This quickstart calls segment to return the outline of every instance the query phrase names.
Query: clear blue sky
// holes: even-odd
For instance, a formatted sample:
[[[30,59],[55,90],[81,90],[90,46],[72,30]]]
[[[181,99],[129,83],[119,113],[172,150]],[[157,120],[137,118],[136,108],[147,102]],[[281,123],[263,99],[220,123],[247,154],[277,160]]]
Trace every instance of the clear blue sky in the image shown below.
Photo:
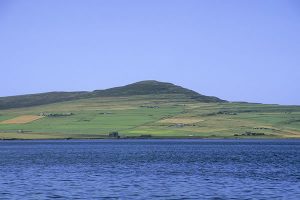
[[[69,91],[102,89],[148,79],[170,82],[189,88],[206,95],[214,95],[226,100],[286,104],[300,104],[300,0],[238,0],[234,1],[196,0],[94,0],[25,0],[0,0],[0,96],[34,93],[52,91]]]

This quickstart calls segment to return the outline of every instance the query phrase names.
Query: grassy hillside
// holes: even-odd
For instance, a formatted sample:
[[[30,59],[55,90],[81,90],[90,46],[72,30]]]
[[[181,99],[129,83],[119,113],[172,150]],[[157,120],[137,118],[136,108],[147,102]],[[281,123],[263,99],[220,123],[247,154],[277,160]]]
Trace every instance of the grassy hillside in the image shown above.
[[[105,138],[112,131],[118,131],[121,137],[173,137],[196,138],[209,137],[214,138],[218,137],[233,138],[259,138],[263,137],[270,138],[293,138],[300,137],[300,106],[287,106],[239,103],[229,103],[221,101],[215,102],[202,102],[192,96],[197,95],[192,92],[188,94],[176,91],[173,92],[169,91],[164,94],[160,94],[153,91],[149,94],[139,93],[137,95],[133,92],[138,91],[148,90],[145,88],[141,90],[136,89],[137,85],[130,85],[131,90],[127,89],[127,93],[119,95],[121,88],[116,88],[111,90],[111,96],[104,95],[105,92],[97,91],[93,93],[103,93],[99,96],[86,98],[43,105],[29,107],[5,109],[0,110],[0,138],[5,139],[17,138],[22,139],[70,138]],[[44,115],[36,118],[41,112]]]
[[[0,97],[0,109],[14,108],[31,106],[48,104],[57,102],[61,102],[71,100],[83,98],[89,93],[87,92],[49,92],[47,93],[33,94],[4,97]]]
[[[17,108],[22,107],[42,105],[73,100],[84,99],[99,97],[115,97],[139,95],[144,95],[167,94],[179,94],[183,95],[187,98],[195,99],[200,102],[226,102],[216,97],[211,97],[199,94],[196,92],[173,84],[155,81],[142,81],[136,83],[130,84],[125,86],[112,88],[104,90],[96,90],[92,92],[51,92],[45,93],[24,95],[5,97],[0,97],[0,109]]]
[[[93,96],[110,97],[114,96],[115,97],[125,96],[140,95],[149,95],[170,94],[179,94],[183,95],[187,98],[195,99],[196,100],[202,102],[226,102],[216,97],[214,97],[202,95],[194,91],[169,83],[155,81],[151,80],[153,81],[142,81],[124,86],[120,87],[117,87],[105,90],[97,90],[93,92]]]

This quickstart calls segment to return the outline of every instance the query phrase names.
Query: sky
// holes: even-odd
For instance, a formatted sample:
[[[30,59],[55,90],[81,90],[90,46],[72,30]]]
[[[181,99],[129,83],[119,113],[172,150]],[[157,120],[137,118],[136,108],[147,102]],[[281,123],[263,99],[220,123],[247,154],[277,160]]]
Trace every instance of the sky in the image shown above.
[[[242,101],[290,105],[300,105],[300,1],[295,0],[194,0],[57,0],[0,0],[0,96],[6,96],[55,91],[89,91],[124,85],[143,80],[155,80],[177,84],[205,95],[214,96],[231,101]]]

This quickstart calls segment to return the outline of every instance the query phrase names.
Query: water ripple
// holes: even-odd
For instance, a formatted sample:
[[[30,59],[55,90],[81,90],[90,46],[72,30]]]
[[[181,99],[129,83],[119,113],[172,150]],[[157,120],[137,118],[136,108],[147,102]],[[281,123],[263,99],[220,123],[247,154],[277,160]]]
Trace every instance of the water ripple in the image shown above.
[[[241,141],[221,140],[145,140],[99,141],[12,141],[0,142],[0,199],[300,199],[300,141],[282,140],[245,140]]]

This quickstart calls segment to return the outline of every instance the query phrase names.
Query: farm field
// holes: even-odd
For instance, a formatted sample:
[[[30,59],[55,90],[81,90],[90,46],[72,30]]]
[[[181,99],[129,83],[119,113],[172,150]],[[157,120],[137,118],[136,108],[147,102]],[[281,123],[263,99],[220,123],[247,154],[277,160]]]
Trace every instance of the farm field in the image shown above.
[[[18,116],[14,118],[2,121],[1,120],[1,124],[23,124],[32,122],[39,119],[43,117],[44,116],[32,115],[20,115],[22,116]]]
[[[28,107],[4,109],[0,109],[0,139],[51,139],[84,138],[88,139],[97,138],[107,138],[110,132],[118,132],[121,138],[143,137],[160,138],[300,138],[300,106],[287,106],[245,103],[231,103],[227,102],[205,103],[197,101],[180,94],[166,94],[164,95],[133,95],[126,97],[99,97],[67,101],[43,105],[39,105]]]

